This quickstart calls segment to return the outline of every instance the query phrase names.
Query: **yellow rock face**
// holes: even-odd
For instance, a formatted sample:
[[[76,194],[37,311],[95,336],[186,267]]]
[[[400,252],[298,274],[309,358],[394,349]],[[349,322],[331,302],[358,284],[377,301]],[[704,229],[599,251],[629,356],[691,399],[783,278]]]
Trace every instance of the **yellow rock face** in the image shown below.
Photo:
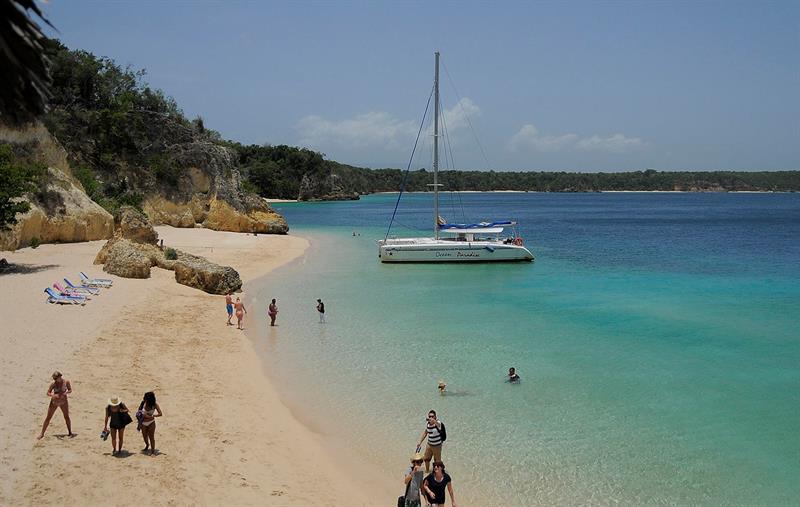
[[[90,199],[79,182],[73,177],[69,168],[65,151],[43,126],[37,125],[24,129],[15,130],[0,128],[0,141],[15,143],[36,143],[37,159],[48,166],[48,174],[50,181],[46,187],[49,209],[45,209],[45,205],[29,200],[31,208],[28,212],[17,217],[18,221],[10,230],[0,232],[0,250],[12,250],[24,247],[30,244],[32,238],[37,237],[41,243],[89,241],[110,238],[113,232],[113,217],[106,210]]]
[[[159,196],[150,198],[143,204],[143,208],[151,222],[157,225],[165,224],[177,227],[193,227],[197,224],[201,224],[207,228],[214,230],[236,232],[284,234],[288,231],[288,227],[283,217],[265,207],[265,210],[254,210],[247,213],[241,213],[226,202],[217,198],[208,199],[196,196],[186,203],[176,203]]]

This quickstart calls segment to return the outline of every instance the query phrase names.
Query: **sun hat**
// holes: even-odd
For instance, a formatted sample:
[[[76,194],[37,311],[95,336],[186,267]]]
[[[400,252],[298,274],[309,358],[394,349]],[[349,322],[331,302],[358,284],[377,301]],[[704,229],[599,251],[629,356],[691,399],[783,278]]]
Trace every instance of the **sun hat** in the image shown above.
[[[411,459],[412,463],[414,461],[423,461],[423,456],[421,453],[417,452],[412,455]]]
[[[438,386],[446,386],[446,384],[443,380],[439,380],[438,382]]]
[[[54,379],[58,379],[56,378],[62,377],[62,373],[59,371],[57,370],[52,373],[52,378]]]
[[[108,399],[108,404],[111,406],[116,406],[122,403],[121,399],[116,394]]]

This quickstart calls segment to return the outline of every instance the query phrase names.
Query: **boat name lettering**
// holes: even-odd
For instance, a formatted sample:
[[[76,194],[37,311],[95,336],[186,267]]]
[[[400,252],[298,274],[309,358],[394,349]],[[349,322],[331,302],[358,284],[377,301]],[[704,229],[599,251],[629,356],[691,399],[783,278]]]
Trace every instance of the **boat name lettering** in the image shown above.
[[[480,257],[479,253],[475,252],[457,252],[457,257]]]
[[[449,252],[445,252],[437,251],[435,253],[435,257],[450,257],[453,255]]]

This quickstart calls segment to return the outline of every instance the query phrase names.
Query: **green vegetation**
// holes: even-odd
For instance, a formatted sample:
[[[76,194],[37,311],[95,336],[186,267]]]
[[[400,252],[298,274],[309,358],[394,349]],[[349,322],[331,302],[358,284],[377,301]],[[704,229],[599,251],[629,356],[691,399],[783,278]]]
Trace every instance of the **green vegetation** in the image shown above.
[[[167,248],[165,251],[165,258],[168,260],[176,260],[177,258],[177,252],[175,249],[171,248]]]
[[[239,164],[243,174],[254,190],[262,196],[294,199],[298,196],[301,179],[306,175],[313,177],[324,177],[331,174],[332,163],[324,159],[322,154],[303,148],[297,148],[284,145],[274,146],[259,146],[255,145],[245,146],[234,142],[231,146],[239,153]]]
[[[41,240],[36,236],[33,236],[30,240],[29,244],[32,249],[36,249],[41,244]]]
[[[50,111],[41,118],[48,129],[66,148],[73,171],[93,199],[112,212],[124,204],[141,205],[141,190],[157,184],[176,189],[185,170],[169,155],[169,147],[199,139],[218,139],[218,133],[205,128],[201,117],[191,122],[186,118],[173,99],[143,83],[144,71],[119,66],[111,59],[97,57],[86,51],[70,50],[55,40],[45,40],[45,52],[51,63],[50,72],[52,79]]]
[[[25,193],[37,191],[39,182],[46,169],[40,164],[26,162],[14,154],[11,146],[7,144],[0,144],[0,229],[5,229],[16,223],[16,213],[26,213],[30,208],[29,202],[19,200]]]
[[[639,191],[800,191],[800,171],[757,172],[737,171],[691,172],[667,172],[647,170],[629,172],[603,173],[464,171],[441,171],[438,178],[446,190],[476,190],[480,191],[505,190],[551,192],[585,192],[622,190]],[[389,169],[373,170],[341,166],[337,171],[345,185],[361,193],[376,191],[397,191],[402,183],[402,171]],[[433,178],[426,170],[410,171],[405,187],[409,191],[424,191]]]

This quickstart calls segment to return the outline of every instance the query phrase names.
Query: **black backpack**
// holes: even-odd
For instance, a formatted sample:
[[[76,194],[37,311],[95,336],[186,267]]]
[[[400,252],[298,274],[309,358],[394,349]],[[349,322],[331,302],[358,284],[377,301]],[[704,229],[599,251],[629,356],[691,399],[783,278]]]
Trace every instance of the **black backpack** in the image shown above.
[[[442,444],[446,441],[447,437],[446,431],[444,423],[440,421],[441,428],[440,426],[439,431],[439,432],[441,439]]]

